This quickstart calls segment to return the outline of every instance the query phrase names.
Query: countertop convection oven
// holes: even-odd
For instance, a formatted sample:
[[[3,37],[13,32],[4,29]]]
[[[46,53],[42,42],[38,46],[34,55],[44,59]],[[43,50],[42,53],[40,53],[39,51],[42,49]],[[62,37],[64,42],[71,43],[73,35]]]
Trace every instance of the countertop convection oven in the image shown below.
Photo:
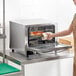
[[[56,51],[55,52],[61,49],[67,48],[71,48],[72,47],[68,45],[64,45],[66,46],[57,43],[57,38],[55,38],[48,40],[43,40],[41,35],[38,35],[42,33],[49,32],[56,33],[57,29],[57,24],[55,23],[53,23],[47,20],[41,19],[28,19],[26,20],[20,20],[10,21],[10,48],[13,50],[15,50],[19,53],[23,55],[28,56],[32,54],[38,54],[52,52]]]

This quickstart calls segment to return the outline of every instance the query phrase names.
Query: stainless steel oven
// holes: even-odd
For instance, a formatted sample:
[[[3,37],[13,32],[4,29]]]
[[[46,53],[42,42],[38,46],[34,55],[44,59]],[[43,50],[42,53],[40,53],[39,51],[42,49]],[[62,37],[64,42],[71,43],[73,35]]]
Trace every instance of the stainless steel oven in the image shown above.
[[[25,55],[26,56],[33,54],[44,53],[55,51],[61,49],[63,49],[65,47],[66,49],[66,46],[62,46],[62,47],[57,44],[57,40],[58,39],[54,38],[50,40],[44,40],[43,41],[42,36],[36,34],[47,32],[49,32],[56,33],[57,29],[57,24],[55,23],[53,23],[47,20],[41,19],[28,19],[26,20],[20,20],[10,21],[10,48],[13,50],[15,50],[21,54]],[[67,46],[70,47],[72,46]]]

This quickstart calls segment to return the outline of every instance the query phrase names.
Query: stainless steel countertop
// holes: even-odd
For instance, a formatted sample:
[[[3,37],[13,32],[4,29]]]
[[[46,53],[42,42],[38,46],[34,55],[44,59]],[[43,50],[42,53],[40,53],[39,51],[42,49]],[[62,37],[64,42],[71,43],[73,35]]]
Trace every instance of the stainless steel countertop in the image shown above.
[[[21,65],[34,63],[46,61],[48,61],[60,59],[69,58],[73,58],[74,54],[73,56],[73,53],[66,51],[65,51],[55,54],[48,53],[39,55],[37,54],[38,55],[33,55],[28,58],[23,55],[21,55],[16,52],[12,53],[11,51],[9,55],[6,55],[6,58],[11,61],[17,64]],[[2,56],[3,55],[0,51],[0,56]]]

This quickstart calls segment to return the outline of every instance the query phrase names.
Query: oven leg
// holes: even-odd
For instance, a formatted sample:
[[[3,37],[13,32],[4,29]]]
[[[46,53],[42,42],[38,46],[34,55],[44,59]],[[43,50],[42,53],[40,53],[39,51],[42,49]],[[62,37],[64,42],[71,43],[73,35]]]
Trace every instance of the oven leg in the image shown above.
[[[24,65],[21,65],[22,69],[22,76],[25,76],[25,69]]]
[[[55,55],[57,55],[57,51],[55,49]]]

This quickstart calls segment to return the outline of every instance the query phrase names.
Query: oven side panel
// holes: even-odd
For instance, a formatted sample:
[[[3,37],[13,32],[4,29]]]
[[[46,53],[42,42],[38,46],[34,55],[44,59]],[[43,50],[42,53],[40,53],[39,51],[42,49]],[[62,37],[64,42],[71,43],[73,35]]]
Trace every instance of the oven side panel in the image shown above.
[[[25,51],[25,26],[17,23],[13,22],[10,21],[10,48],[13,49],[20,50],[21,51]]]

